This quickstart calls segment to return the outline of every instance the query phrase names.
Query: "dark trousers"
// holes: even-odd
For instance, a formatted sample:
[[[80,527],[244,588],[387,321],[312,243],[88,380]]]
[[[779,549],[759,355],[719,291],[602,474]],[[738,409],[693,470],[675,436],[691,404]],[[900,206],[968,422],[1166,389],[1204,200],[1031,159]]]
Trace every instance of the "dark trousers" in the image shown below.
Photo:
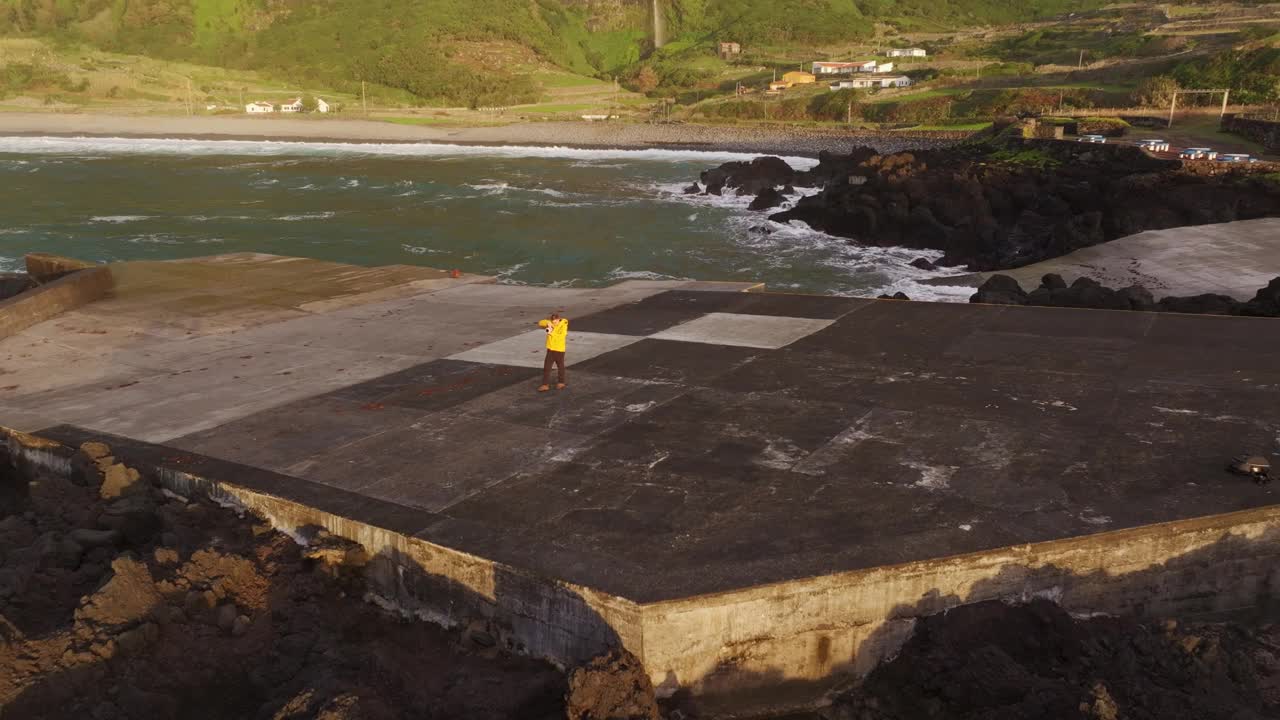
[[[545,356],[544,365],[543,384],[547,386],[550,382],[550,376],[551,370],[554,364],[558,369],[558,384],[566,384],[565,357],[565,352],[561,351],[554,351],[548,349]]]

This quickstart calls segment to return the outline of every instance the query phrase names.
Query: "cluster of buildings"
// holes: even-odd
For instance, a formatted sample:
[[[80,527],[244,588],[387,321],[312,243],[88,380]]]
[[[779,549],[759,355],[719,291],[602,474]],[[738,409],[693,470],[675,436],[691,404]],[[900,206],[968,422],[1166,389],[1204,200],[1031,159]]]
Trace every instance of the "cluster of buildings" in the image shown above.
[[[303,112],[303,100],[299,97],[278,105],[263,101],[252,102],[245,105],[245,112],[249,114],[282,113],[298,113]],[[316,98],[316,112],[327,113],[333,110],[333,106],[322,98]]]
[[[894,73],[894,62],[872,58],[845,61],[813,61],[810,72],[793,71],[770,83],[768,94],[777,94],[796,85],[815,83],[822,76],[846,76],[829,85],[832,91],[854,88],[871,89],[909,87],[913,82],[908,76]],[[894,48],[885,53],[890,57],[927,57],[927,52],[920,48]]]

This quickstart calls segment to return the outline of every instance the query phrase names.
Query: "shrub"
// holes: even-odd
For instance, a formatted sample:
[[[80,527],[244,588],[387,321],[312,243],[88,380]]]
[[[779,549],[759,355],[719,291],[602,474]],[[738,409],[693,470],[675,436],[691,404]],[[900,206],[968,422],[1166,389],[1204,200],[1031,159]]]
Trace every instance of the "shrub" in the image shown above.
[[[1081,135],[1088,134],[1095,134],[1110,137],[1120,137],[1126,134],[1131,126],[1125,121],[1118,118],[1083,118],[1076,121],[1076,133]]]

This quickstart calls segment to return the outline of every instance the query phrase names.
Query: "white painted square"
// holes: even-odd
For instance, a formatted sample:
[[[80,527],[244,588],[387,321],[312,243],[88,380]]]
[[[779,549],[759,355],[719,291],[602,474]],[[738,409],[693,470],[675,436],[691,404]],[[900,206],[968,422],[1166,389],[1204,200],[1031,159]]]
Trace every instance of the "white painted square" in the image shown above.
[[[449,359],[524,367],[543,368],[546,346],[546,331],[539,329],[476,347],[450,356]],[[643,337],[587,332],[574,332],[571,327],[567,340],[566,351],[566,367],[640,341]]]
[[[650,336],[656,339],[769,349],[781,348],[833,324],[833,320],[726,313],[709,313],[701,317]]]

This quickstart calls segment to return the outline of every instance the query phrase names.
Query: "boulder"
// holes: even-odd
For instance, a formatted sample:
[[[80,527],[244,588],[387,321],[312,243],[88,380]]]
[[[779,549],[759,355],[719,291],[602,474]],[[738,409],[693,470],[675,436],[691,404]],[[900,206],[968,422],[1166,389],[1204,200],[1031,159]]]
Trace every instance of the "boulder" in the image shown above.
[[[1068,286],[1062,276],[1055,273],[1049,273],[1042,276],[1040,287],[1051,291],[1055,290],[1066,289]]]
[[[785,195],[772,188],[765,188],[759,192],[755,198],[748,206],[749,210],[757,211],[764,210],[780,206],[785,203]]]
[[[749,162],[736,161],[725,163],[718,167],[703,172],[700,177],[700,182],[706,186],[708,193],[719,195],[726,188],[733,188],[743,195],[754,195],[765,189],[792,184],[797,174],[787,163],[780,158],[772,156],[757,157]]]
[[[120,498],[109,504],[104,512],[97,517],[97,524],[101,529],[115,531],[124,537],[126,541],[132,544],[139,544],[149,541],[162,527],[162,520],[154,503],[148,495],[136,494],[128,497]]]
[[[970,303],[1017,305],[1025,305],[1028,301],[1028,296],[1015,279],[1007,275],[995,274],[986,280],[970,298]]]
[[[81,528],[68,533],[69,538],[87,548],[100,547],[109,547],[120,541],[120,533],[115,530],[92,530],[85,528]]]
[[[28,290],[35,286],[35,282],[30,276],[25,273],[2,272],[0,275],[0,300],[8,299]]]
[[[1138,285],[1131,285],[1117,291],[1117,294],[1124,298],[1128,303],[1128,309],[1138,311],[1152,311],[1156,309],[1156,303],[1154,297],[1150,291],[1143,287]]]
[[[909,265],[916,268],[927,271],[934,271],[938,269],[936,264],[924,257],[920,257],[911,261]]]
[[[218,608],[215,616],[216,624],[219,628],[225,632],[230,633],[239,614],[234,604],[224,604]]]
[[[693,183],[688,186],[684,188],[683,193],[686,195],[694,195],[702,193],[702,189],[697,183]]]
[[[1207,293],[1193,296],[1168,296],[1159,301],[1158,306],[1160,310],[1167,312],[1198,314],[1230,315],[1242,304],[1230,297],[1218,294]]]
[[[1254,298],[1238,307],[1238,313],[1242,315],[1265,317],[1280,317],[1280,277],[1276,277],[1266,286],[1258,290]]]
[[[653,686],[647,673],[638,659],[626,650],[616,649],[593,659],[589,663],[574,670],[570,675],[565,699],[566,717],[571,720],[662,720]]]

